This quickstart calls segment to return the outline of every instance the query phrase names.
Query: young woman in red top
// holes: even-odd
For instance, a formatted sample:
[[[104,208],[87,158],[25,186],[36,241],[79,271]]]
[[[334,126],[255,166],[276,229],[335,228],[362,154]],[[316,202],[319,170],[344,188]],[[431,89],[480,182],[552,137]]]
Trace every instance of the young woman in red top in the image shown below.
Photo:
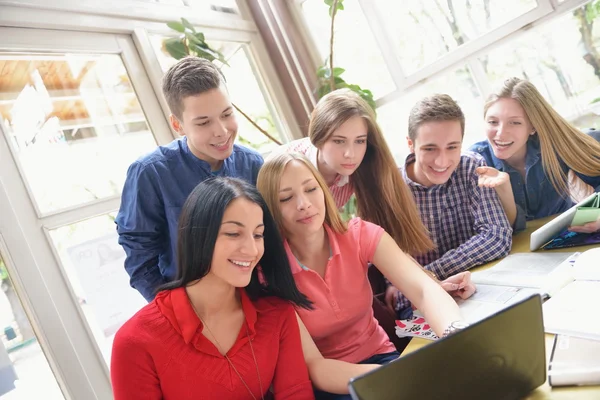
[[[223,399],[313,399],[313,391],[305,363],[298,325],[292,304],[302,308],[311,308],[311,303],[296,287],[278,229],[264,201],[255,188],[241,180],[230,178],[218,178],[205,181],[196,187],[185,203],[180,216],[178,238],[178,269],[176,279],[165,286],[152,302],[143,308],[121,327],[114,339],[111,367],[114,400],[145,400],[172,399],[176,400]]]

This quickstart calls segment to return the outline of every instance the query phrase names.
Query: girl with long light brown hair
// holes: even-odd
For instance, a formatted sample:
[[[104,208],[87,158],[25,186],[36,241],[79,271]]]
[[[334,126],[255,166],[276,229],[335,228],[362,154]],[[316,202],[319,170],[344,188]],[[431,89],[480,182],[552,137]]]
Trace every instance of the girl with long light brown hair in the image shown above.
[[[583,133],[559,115],[543,97],[534,85],[528,81],[513,77],[505,81],[503,87],[489,97],[484,108],[487,140],[475,144],[469,149],[482,154],[489,167],[481,169],[481,183],[496,188],[503,205],[512,200],[517,207],[517,217],[513,225],[516,230],[524,229],[526,220],[541,218],[566,211],[585,196],[600,190],[600,131],[592,131],[588,134]],[[594,232],[600,229],[600,220],[569,229],[579,232]]]
[[[391,235],[402,250],[412,255],[424,253],[433,248],[433,244],[420,218],[411,192],[401,176],[394,159],[377,123],[374,111],[358,94],[348,89],[338,89],[321,98],[312,113],[309,126],[309,137],[292,142],[284,147],[283,151],[299,152],[308,158],[323,176],[338,208],[343,207],[354,193],[356,196],[358,217],[381,226]]]

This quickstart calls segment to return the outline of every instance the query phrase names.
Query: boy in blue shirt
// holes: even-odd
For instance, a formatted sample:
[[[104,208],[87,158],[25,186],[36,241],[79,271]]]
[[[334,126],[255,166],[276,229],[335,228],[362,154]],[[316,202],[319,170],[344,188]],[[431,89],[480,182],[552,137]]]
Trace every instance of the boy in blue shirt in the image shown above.
[[[255,185],[258,172],[263,163],[261,155],[256,151],[234,144],[238,128],[232,104],[227,93],[223,76],[213,63],[197,57],[185,57],[169,69],[163,78],[162,89],[171,112],[170,121],[172,129],[183,137],[163,146],[140,158],[129,167],[122,194],[121,205],[116,221],[119,241],[126,253],[125,268],[131,278],[129,283],[149,301],[153,299],[159,286],[173,279],[176,271],[176,247],[178,218],[184,202],[195,186],[212,176],[226,176],[242,178]]]

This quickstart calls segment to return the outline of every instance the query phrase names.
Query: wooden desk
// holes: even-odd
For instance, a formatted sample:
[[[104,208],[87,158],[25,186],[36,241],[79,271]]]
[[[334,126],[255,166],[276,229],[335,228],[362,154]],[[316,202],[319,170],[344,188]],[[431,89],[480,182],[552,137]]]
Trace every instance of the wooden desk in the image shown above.
[[[600,386],[575,387],[557,388],[551,388],[547,381],[527,397],[528,400],[564,400],[568,399],[583,400],[596,400],[600,399]],[[542,219],[528,222],[526,230],[514,236],[511,253],[518,253],[529,252],[529,244],[530,234],[534,231],[553,218],[552,217]],[[413,338],[410,343],[403,352],[403,356],[433,342],[423,339],[417,338]],[[567,252],[584,251],[598,246],[596,245],[583,246],[563,249],[549,250],[547,251],[558,251]],[[546,356],[548,361],[551,352],[554,335],[546,334]],[[501,261],[499,260],[472,269],[473,272],[483,270],[491,267]]]

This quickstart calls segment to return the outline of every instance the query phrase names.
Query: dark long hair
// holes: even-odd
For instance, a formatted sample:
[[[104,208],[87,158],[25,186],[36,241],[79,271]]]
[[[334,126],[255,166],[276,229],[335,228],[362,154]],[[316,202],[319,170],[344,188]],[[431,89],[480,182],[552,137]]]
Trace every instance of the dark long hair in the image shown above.
[[[251,279],[246,291],[251,298],[274,296],[287,300],[303,308],[312,309],[312,304],[305,295],[300,292],[295,283],[280,233],[264,200],[255,187],[240,179],[225,177],[216,177],[201,182],[191,193],[182,208],[178,225],[177,252],[177,272],[174,280],[162,286],[158,290],[167,290],[183,287],[206,276],[210,270],[215,245],[225,210],[234,199],[243,198],[259,206],[263,212],[264,234],[264,253],[257,266],[252,272]],[[259,280],[259,268],[262,272],[264,282]]]

